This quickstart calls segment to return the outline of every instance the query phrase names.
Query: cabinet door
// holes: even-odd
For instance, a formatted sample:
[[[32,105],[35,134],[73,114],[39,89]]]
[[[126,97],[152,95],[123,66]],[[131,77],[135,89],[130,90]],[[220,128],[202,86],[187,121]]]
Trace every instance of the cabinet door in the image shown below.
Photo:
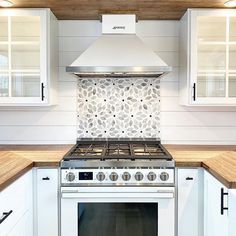
[[[198,104],[225,104],[236,103],[235,81],[236,81],[235,65],[236,48],[234,44],[235,42],[235,21],[236,11],[232,11],[230,12],[222,10],[218,10],[201,11],[197,10],[191,12],[191,71],[190,75],[193,93],[193,103]]]
[[[36,216],[37,218],[36,223],[37,227],[37,231],[36,236],[58,236],[58,207],[59,203],[58,198],[58,169],[36,169],[36,190],[37,194],[36,199],[37,203]]]
[[[0,235],[3,236],[8,234],[27,211],[32,210],[33,206],[32,181],[32,171],[29,171],[14,182],[1,192],[0,193],[0,218],[4,217],[4,221],[0,223]],[[27,227],[32,227],[33,220],[32,223],[27,225],[29,226]],[[19,234],[21,233],[19,230]]]
[[[203,189],[200,188],[203,186],[202,171],[201,169],[178,169],[178,236],[202,236],[203,230],[203,220],[202,207],[203,209],[202,199]]]
[[[226,208],[228,204],[227,201],[227,195],[228,189],[223,186],[220,182],[211,175],[205,171],[204,174],[204,220],[205,224],[204,229],[204,235],[209,236],[227,236],[228,234],[228,210],[223,210],[222,212],[222,208]],[[222,197],[222,192],[226,194]]]
[[[46,12],[38,10],[11,10],[8,14],[4,11],[0,13],[0,103],[41,103],[45,102],[44,94],[44,88],[46,85],[46,40]],[[6,15],[8,16],[1,16],[2,15]]]
[[[229,191],[229,201],[228,205],[229,209],[228,211],[229,227],[229,236],[235,236],[236,234],[236,189],[232,189],[230,190]]]
[[[33,218],[32,209],[30,209],[24,214],[14,227],[7,235],[8,236],[33,236]]]

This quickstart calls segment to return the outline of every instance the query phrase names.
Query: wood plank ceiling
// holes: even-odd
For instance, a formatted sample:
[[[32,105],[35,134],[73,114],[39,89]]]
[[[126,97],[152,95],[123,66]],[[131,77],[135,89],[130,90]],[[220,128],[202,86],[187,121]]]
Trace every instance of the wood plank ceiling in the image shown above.
[[[138,19],[143,20],[155,20],[159,19],[172,20],[179,20],[187,8],[225,8],[223,3],[227,0],[214,0],[210,1],[206,0],[12,0],[14,3],[14,7],[18,8],[31,7],[47,7],[51,9],[57,17],[59,19],[67,20],[84,19],[99,19],[99,15],[103,13],[135,13],[138,15]]]

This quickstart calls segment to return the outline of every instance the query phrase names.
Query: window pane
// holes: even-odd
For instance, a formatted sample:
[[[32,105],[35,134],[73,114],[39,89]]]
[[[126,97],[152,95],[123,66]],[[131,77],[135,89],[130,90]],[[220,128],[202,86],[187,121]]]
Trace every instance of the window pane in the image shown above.
[[[231,17],[230,20],[230,33],[229,40],[232,41],[236,42],[236,17]]]
[[[157,221],[158,223],[157,214],[157,204],[153,203],[83,203],[79,205],[79,236],[145,236],[157,236]]]
[[[226,45],[215,45],[199,44],[198,47],[198,71],[201,70],[225,70],[226,68]]]
[[[40,95],[40,77],[38,74],[22,73],[14,73],[12,76],[12,96],[15,97],[39,97]]]
[[[207,75],[198,75],[197,86],[197,96],[200,97],[223,97],[226,95],[226,91],[225,86],[226,82],[225,75],[223,74],[211,74]]]
[[[4,17],[0,16],[0,41],[8,41],[8,17]]]
[[[229,97],[236,97],[236,75],[232,75],[230,76],[229,77]]]
[[[8,60],[9,60],[8,57],[8,46],[6,45],[1,45],[0,43],[0,71],[1,71],[5,70],[4,71],[8,70],[8,63],[9,65]]]
[[[197,20],[197,27],[198,31],[197,33],[198,37],[198,41],[226,41],[226,17],[222,17],[204,16],[199,16]]]
[[[39,42],[40,40],[40,17],[38,16],[14,16],[11,18],[12,24],[12,41],[34,41]]]
[[[236,45],[230,45],[229,48],[229,70],[236,70]]]
[[[40,56],[39,45],[14,45],[13,43],[12,48],[12,69],[15,70],[39,70],[40,68]]]
[[[9,95],[9,87],[8,78],[8,74],[6,73],[1,73],[0,71],[0,97],[8,97]]]

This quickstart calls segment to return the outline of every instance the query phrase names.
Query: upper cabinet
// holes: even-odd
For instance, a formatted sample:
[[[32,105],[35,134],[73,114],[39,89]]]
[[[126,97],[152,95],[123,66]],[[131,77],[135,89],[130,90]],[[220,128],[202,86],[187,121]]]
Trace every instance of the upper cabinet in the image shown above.
[[[236,105],[236,10],[191,9],[190,8],[182,18],[180,24],[180,103],[183,105]]]
[[[56,104],[58,60],[58,43],[57,34],[58,29],[57,20],[49,9],[5,9],[0,11],[0,105],[13,106],[21,105],[40,106],[51,105]]]

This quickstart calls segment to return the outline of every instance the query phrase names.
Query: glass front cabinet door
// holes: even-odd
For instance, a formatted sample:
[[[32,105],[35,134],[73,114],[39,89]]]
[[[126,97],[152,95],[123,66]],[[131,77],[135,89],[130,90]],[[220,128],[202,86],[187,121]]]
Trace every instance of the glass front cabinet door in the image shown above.
[[[182,40],[186,43],[180,42],[180,96],[181,103],[185,105],[236,105],[236,10],[213,10],[189,9],[181,20],[180,41]]]
[[[48,9],[40,9],[38,10],[26,9],[9,10],[0,10],[0,105],[48,105],[53,102],[53,98],[50,93],[50,91],[56,82],[55,73],[58,67],[52,62],[58,60],[49,57],[56,56],[57,44],[56,40],[52,43],[49,42],[53,40],[53,31],[56,39],[56,19]],[[54,49],[55,53],[51,53]]]

